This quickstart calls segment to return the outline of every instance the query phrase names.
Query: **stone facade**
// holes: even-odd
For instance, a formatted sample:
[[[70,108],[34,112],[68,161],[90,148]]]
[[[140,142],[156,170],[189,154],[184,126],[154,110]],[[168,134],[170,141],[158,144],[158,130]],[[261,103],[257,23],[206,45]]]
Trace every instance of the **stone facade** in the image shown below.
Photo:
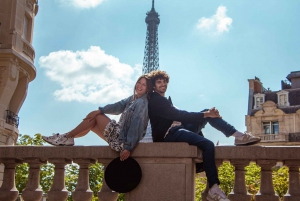
[[[38,6],[37,4],[38,0],[1,0],[0,13],[0,95],[0,145],[14,145],[17,139],[19,132],[18,128],[19,120],[18,114],[27,94],[28,83],[34,79],[36,75],[36,69],[34,65],[35,52],[32,46],[34,19],[38,11]],[[0,186],[2,180],[3,168],[0,166]]]
[[[249,79],[249,92],[248,113],[246,116],[246,121],[247,131],[256,136],[260,136],[262,139],[261,144],[268,145],[300,145],[300,88],[299,84],[300,76],[300,70],[289,74],[287,78],[290,83],[286,81],[282,81],[282,89],[278,91],[273,91],[265,89],[259,79],[260,78]]]

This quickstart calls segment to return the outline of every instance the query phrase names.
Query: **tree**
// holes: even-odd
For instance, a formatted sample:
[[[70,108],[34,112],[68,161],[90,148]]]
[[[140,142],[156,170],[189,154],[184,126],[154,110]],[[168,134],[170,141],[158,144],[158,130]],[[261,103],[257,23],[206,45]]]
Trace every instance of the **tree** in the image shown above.
[[[53,181],[54,171],[54,165],[49,163],[45,164],[44,163],[41,167],[40,176],[41,180],[40,182],[42,190],[45,192],[49,191],[51,187]],[[23,163],[16,166],[15,180],[16,184],[16,187],[20,193],[21,193],[26,186],[28,179],[29,170],[29,166],[27,163]],[[22,135],[20,134],[17,142],[16,145],[24,145],[28,146],[29,145],[41,146],[45,143],[42,139],[42,135],[38,133],[33,136],[35,137],[32,137],[28,135]]]
[[[245,181],[247,190],[252,196],[252,201],[254,201],[255,196],[258,192],[260,187],[261,169],[256,163],[252,162],[247,166],[245,168],[246,171],[245,176]],[[280,168],[276,166],[272,168],[272,175],[274,190],[277,195],[282,199],[286,193],[288,189],[288,168],[284,166]],[[224,162],[218,169],[219,178],[221,183],[220,186],[223,191],[228,195],[232,191],[234,183],[234,167],[228,162]],[[197,201],[201,201],[201,193],[205,190],[206,186],[206,177],[199,177],[201,178],[196,177],[196,187],[195,185],[196,199]]]
[[[201,196],[203,191],[206,189],[207,179],[206,177],[203,177],[196,175],[195,182],[195,189],[196,201],[202,201],[202,197]]]
[[[252,194],[252,200],[254,200],[254,198],[258,191],[260,186],[260,176],[261,168],[254,163],[252,162],[251,161],[250,165],[246,166],[245,169],[246,170],[245,177],[246,187],[249,193]]]
[[[223,164],[218,168],[218,172],[220,183],[220,187],[224,192],[227,195],[232,191],[234,183],[234,178],[235,174],[234,170],[234,166],[233,166],[228,162],[223,162]]]
[[[273,170],[272,174],[274,189],[277,195],[281,198],[287,193],[288,187],[288,168],[285,166],[284,166],[280,168],[278,167],[274,167]]]
[[[89,181],[90,187],[93,192],[93,197],[92,201],[98,201],[98,191],[101,189],[104,177],[104,166],[97,162],[89,167],[89,176],[90,180]],[[54,164],[48,163],[41,165],[40,172],[40,184],[42,189],[46,194],[50,189],[53,183],[54,171]],[[66,166],[65,179],[65,184],[68,191],[70,192],[74,191],[76,187],[78,179],[79,173],[79,164],[73,163]],[[20,193],[26,186],[28,179],[29,170],[29,166],[27,163],[23,163],[16,166],[16,170],[15,177],[16,187]],[[43,146],[44,142],[42,139],[42,135],[38,133],[32,137],[28,135],[24,135],[20,134],[16,145],[28,146],[32,145],[39,146]],[[120,194],[118,200],[119,201],[124,201],[125,194]],[[68,197],[68,201],[73,201],[71,193]]]

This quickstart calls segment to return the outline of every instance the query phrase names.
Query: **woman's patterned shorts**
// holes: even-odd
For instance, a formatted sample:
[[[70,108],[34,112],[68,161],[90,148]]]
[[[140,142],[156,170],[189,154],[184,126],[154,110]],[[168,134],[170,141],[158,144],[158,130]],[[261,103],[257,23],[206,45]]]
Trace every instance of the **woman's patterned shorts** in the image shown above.
[[[111,120],[107,125],[105,129],[104,130],[104,136],[106,139],[110,147],[114,150],[120,152],[124,150],[123,145],[124,144],[119,142],[120,126],[115,120]]]

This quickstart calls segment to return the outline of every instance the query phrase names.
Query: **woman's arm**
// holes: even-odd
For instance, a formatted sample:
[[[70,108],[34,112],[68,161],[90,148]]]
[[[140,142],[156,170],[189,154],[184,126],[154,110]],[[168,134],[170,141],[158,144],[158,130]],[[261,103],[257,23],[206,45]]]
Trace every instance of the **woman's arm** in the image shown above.
[[[129,97],[124,99],[118,102],[111,104],[109,104],[103,107],[99,107],[100,113],[101,114],[111,114],[116,115],[121,114],[124,110],[126,106],[126,104],[132,100],[132,96]]]

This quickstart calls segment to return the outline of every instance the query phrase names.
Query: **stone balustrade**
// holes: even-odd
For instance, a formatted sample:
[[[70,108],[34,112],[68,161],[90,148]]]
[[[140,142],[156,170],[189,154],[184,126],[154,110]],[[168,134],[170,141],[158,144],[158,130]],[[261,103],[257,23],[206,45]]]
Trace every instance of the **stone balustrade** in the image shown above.
[[[112,151],[108,146],[82,146],[64,147],[42,146],[0,146],[0,163],[4,164],[4,169],[3,182],[0,188],[0,201],[15,201],[19,193],[15,187],[15,182],[14,178],[16,165],[25,162],[30,165],[28,182],[21,195],[25,201],[40,201],[42,196],[42,191],[39,184],[40,179],[39,176],[40,166],[47,161],[55,165],[55,173],[52,186],[50,190],[47,194],[50,201],[65,201],[69,193],[66,189],[64,179],[65,169],[65,165],[74,162],[80,166],[78,182],[76,187],[72,194],[73,200],[77,201],[90,201],[92,196],[92,192],[89,187],[88,167],[97,161],[105,166],[113,159],[119,156],[117,152]],[[194,146],[190,146],[185,143],[140,143],[137,147],[132,155],[139,163],[141,167],[143,176],[138,187],[125,195],[125,200],[136,201],[191,201],[195,200],[195,162],[201,161],[201,151]],[[230,161],[235,168],[235,181],[233,190],[228,197],[232,201],[251,201],[251,195],[247,192],[245,182],[245,166],[249,165],[250,161],[255,161],[261,168],[261,184],[259,192],[255,196],[255,201],[279,201],[279,197],[275,194],[272,182],[272,173],[271,169],[279,160],[289,168],[289,188],[287,193],[284,197],[284,201],[300,201],[300,195],[299,170],[300,162],[300,147],[296,146],[292,147],[237,146],[216,146],[216,164],[219,165],[224,161]],[[104,201],[113,201],[117,200],[118,194],[110,190],[104,182],[102,189],[98,193],[99,200]],[[202,194],[202,200],[205,201],[207,189]]]
[[[289,139],[289,134],[266,134],[268,135],[264,134],[259,134],[261,135],[256,135],[261,138],[261,142],[287,142],[291,141]],[[300,140],[296,141],[299,142],[300,142]]]

